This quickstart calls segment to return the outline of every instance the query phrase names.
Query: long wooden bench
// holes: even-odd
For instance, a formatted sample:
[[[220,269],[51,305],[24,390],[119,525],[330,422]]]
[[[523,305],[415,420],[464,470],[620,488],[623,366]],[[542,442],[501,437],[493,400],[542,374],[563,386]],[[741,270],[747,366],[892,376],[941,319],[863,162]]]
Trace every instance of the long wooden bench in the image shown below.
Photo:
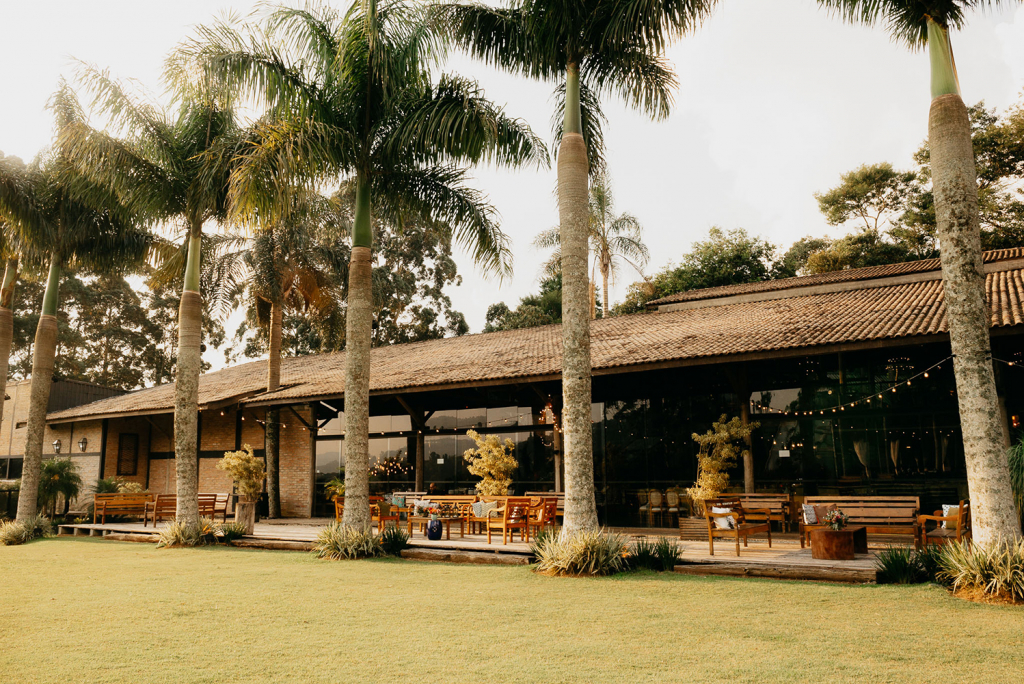
[[[94,494],[94,515],[93,524],[96,524],[97,518],[101,520],[100,524],[105,524],[106,515],[144,516],[146,503],[153,501],[154,495],[150,493],[133,493],[123,492],[121,493],[100,493]]]
[[[850,525],[866,527],[867,534],[909,535],[917,538],[918,523],[917,518],[920,506],[919,496],[810,496],[805,498],[804,504],[819,506],[834,505],[850,517]],[[826,527],[820,524],[810,525],[805,523],[801,514],[799,529],[802,549],[809,541],[810,530]]]
[[[792,520],[793,504],[791,494],[767,493],[726,493],[721,496],[738,500],[746,512],[747,521],[762,520],[779,523],[784,531],[788,531]]]
[[[154,522],[154,528],[160,519],[173,519],[176,515],[176,494],[162,494],[156,496],[154,500],[146,504],[143,512],[144,526],[147,526],[150,519]],[[217,514],[221,513],[223,522],[227,521],[227,507],[229,495],[225,493],[215,494],[209,494],[199,493],[198,497],[199,515],[215,520]]]

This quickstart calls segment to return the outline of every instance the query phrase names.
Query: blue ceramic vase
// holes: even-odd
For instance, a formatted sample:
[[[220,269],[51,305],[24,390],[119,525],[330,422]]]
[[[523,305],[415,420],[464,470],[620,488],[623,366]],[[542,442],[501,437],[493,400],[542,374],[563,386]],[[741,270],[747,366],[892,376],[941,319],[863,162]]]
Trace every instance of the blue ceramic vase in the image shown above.
[[[427,538],[430,540],[440,540],[442,535],[443,525],[440,520],[431,520],[427,522],[426,530]]]

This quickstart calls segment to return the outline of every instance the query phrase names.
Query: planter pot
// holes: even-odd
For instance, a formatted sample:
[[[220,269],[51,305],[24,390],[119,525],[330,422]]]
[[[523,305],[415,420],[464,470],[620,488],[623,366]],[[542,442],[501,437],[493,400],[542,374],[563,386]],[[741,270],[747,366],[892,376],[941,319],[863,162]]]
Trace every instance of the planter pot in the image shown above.
[[[251,535],[254,533],[254,527],[256,519],[256,502],[238,501],[235,507],[235,522],[244,524],[245,530],[245,535]]]
[[[426,529],[427,538],[430,540],[440,540],[442,535],[443,525],[440,520],[432,519],[427,522]]]

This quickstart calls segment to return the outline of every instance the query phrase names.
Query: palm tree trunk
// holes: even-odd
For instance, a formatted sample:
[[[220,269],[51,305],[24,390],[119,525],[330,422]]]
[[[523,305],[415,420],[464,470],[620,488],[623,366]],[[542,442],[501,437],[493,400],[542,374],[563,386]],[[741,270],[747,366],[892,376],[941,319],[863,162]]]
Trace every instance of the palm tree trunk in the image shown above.
[[[931,54],[933,95],[929,119],[929,139],[944,294],[956,382],[971,502],[974,541],[982,546],[1022,536],[1012,491],[992,361],[981,244],[976,172],[968,111],[959,94],[947,31],[929,20],[929,49]]]
[[[9,361],[13,339],[13,304],[14,290],[18,275],[19,267],[19,258],[8,258],[2,286],[0,290],[0,422],[2,422],[4,402],[1,398],[5,396],[9,369]]]
[[[268,518],[275,519],[281,517],[280,498],[280,466],[279,462],[280,446],[280,409],[276,407],[268,407],[266,417],[265,446],[266,451],[268,506]],[[267,391],[272,392],[280,388],[281,345],[282,329],[282,308],[280,303],[271,303]]]
[[[179,309],[177,370],[176,375],[174,429],[176,484],[176,519],[181,522],[196,524],[199,518],[198,501],[198,389],[201,366],[202,302],[199,279],[200,269],[201,227],[194,226],[190,233],[183,291]]]
[[[602,317],[607,319],[609,310],[609,280],[610,266],[602,257],[602,262],[601,267],[603,287],[602,294]]]
[[[565,509],[563,535],[570,536],[580,532],[594,530],[598,528],[594,484],[592,442],[591,397],[590,322],[588,300],[588,166],[586,146],[581,133],[579,96],[580,88],[578,64],[570,62],[567,69],[565,121],[557,162],[559,211],[563,285],[562,316],[563,355],[562,364],[563,406],[563,434],[565,477]]]
[[[34,515],[39,511],[37,501],[47,409],[51,387],[57,341],[58,327],[56,316],[60,275],[60,264],[56,253],[51,259],[48,279],[34,343],[29,410],[25,445],[21,488],[19,496],[17,519],[21,520]]]
[[[370,191],[366,178],[361,174],[357,179],[357,185],[353,245],[349,274],[348,304],[346,322],[344,407],[345,415],[345,485],[346,503],[343,519],[343,524],[360,529],[367,529],[371,525],[368,497],[368,442],[370,355],[372,330],[372,311],[371,254],[372,236],[370,224]]]

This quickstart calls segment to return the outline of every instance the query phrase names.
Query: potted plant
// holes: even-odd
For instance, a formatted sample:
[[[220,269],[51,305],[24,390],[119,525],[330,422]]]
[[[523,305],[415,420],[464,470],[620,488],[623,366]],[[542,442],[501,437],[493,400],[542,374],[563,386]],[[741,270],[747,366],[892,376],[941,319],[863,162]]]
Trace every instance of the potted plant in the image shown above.
[[[257,502],[262,491],[265,477],[265,466],[263,460],[256,457],[250,445],[245,444],[242,451],[226,452],[223,459],[217,464],[218,468],[229,473],[237,485],[240,496],[235,508],[235,522],[243,525],[247,535],[253,534],[255,522]]]

